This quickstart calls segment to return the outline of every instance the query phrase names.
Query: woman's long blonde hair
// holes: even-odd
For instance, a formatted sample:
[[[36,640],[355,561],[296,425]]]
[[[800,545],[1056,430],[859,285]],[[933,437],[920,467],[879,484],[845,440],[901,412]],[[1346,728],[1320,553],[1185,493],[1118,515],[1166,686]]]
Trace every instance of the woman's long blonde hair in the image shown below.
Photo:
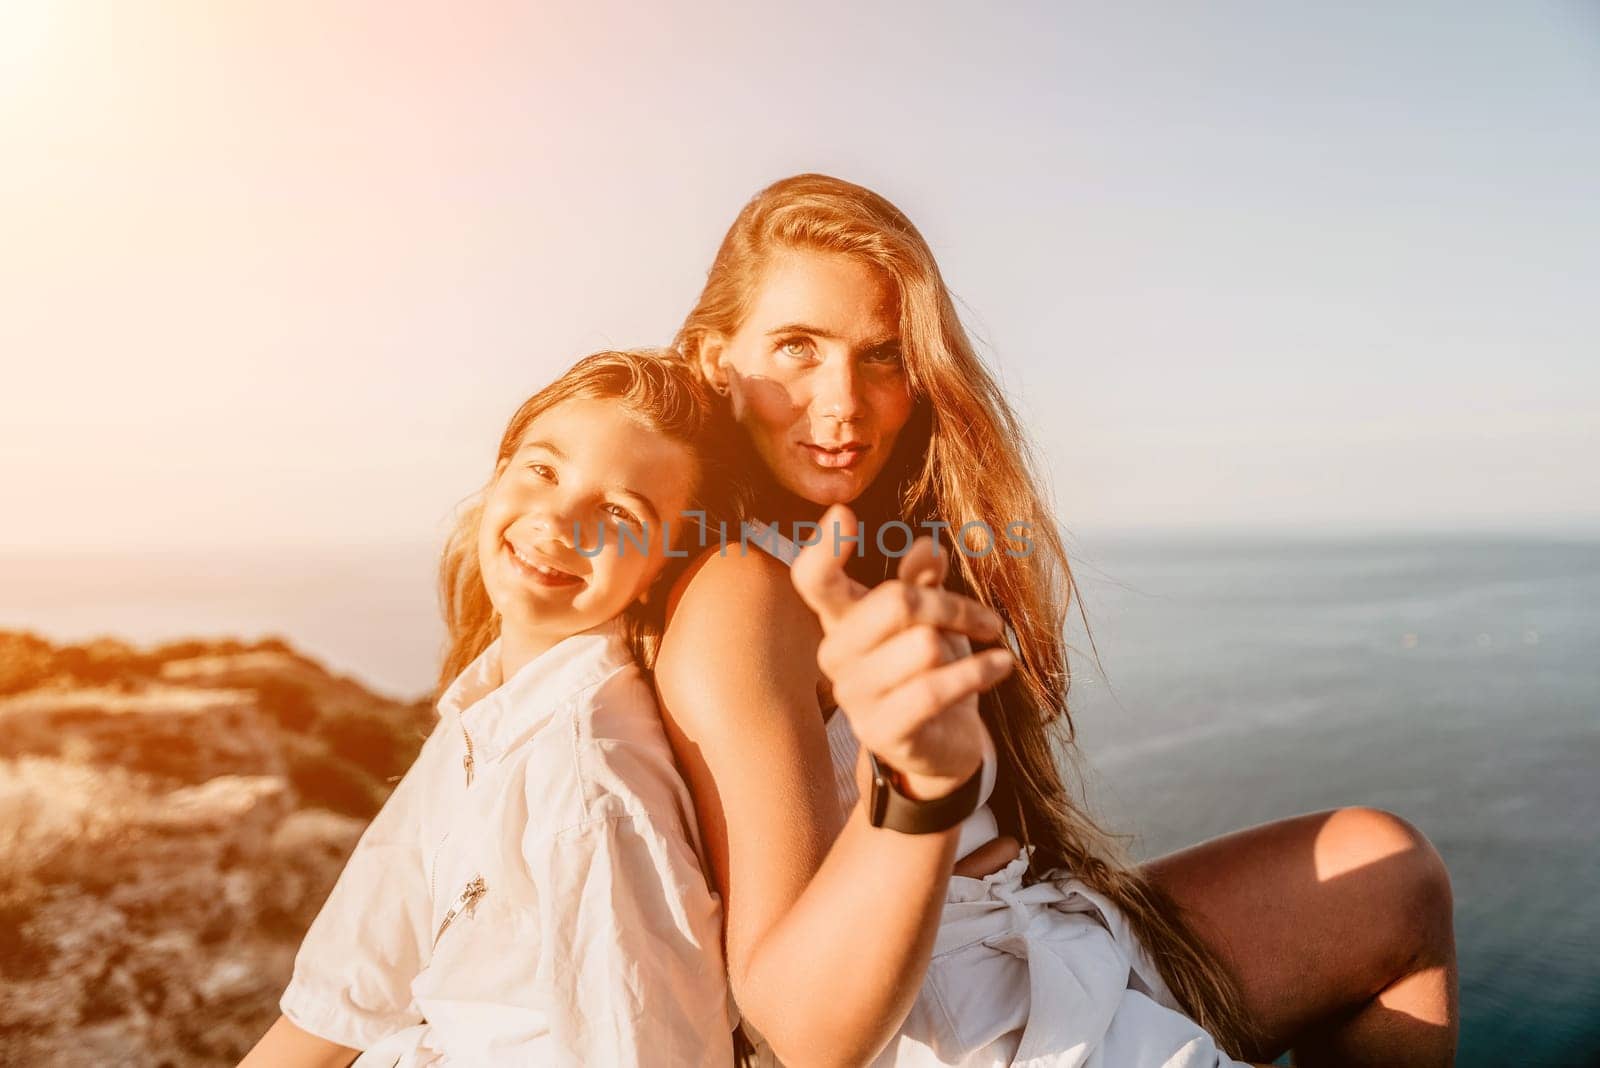
[[[974,350],[926,241],[901,211],[868,189],[828,176],[809,174],[784,179],[763,190],[742,210],[721,244],[699,300],[674,341],[698,372],[700,348],[709,336],[730,337],[744,321],[767,259],[775,250],[811,250],[859,257],[883,271],[899,290],[901,347],[917,410],[894,451],[904,466],[878,476],[896,498],[889,502],[906,521],[943,520],[954,530],[979,520],[1001,536],[1014,521],[1029,524],[1032,550],[1015,556],[994,545],[985,555],[982,535],[972,530],[971,553],[952,553],[954,584],[996,610],[1005,619],[1018,666],[1011,676],[981,699],[981,711],[997,741],[1002,766],[993,803],[1001,829],[1032,847],[1030,881],[1058,868],[1074,874],[1121,908],[1182,1007],[1236,1057],[1252,1034],[1236,982],[1215,954],[1198,938],[1174,901],[1124,858],[1116,840],[1098,825],[1064,785],[1061,762],[1077,763],[1075,733],[1066,700],[1069,681],[1065,628],[1076,590],[1059,529],[1043,494],[1021,426],[998,385]]]
[[[734,429],[706,387],[674,350],[603,351],[583,358],[561,376],[526,400],[511,418],[500,441],[493,472],[516,452],[531,421],[562,402],[580,398],[613,400],[660,433],[688,447],[698,460],[690,510],[702,511],[712,526],[733,516],[739,509],[744,478],[731,464],[738,452]],[[496,639],[501,625],[484,584],[477,548],[484,493],[489,484],[462,503],[445,546],[439,570],[439,590],[447,634],[438,681],[439,694]],[[647,669],[653,665],[664,620],[664,598],[654,597],[645,606],[631,605],[625,618],[625,631],[637,661]],[[669,560],[655,583],[670,583],[685,562],[675,558]],[[685,533],[698,533],[669,518],[676,542]]]

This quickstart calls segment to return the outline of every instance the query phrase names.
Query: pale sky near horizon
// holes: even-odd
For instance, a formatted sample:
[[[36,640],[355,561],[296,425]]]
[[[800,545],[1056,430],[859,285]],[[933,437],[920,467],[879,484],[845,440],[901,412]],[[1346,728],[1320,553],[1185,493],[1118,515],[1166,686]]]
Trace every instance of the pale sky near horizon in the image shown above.
[[[1035,438],[1069,528],[1600,530],[1600,9],[1584,3],[1344,5],[1261,3],[1013,6],[999,11],[966,4],[504,5],[77,3],[13,0],[0,9],[0,492],[0,551],[344,544],[436,538],[453,504],[482,481],[506,418],[525,396],[588,350],[666,342],[693,299],[721,234],[745,199],[767,181],[805,169],[836,173],[879,189],[916,219]]]

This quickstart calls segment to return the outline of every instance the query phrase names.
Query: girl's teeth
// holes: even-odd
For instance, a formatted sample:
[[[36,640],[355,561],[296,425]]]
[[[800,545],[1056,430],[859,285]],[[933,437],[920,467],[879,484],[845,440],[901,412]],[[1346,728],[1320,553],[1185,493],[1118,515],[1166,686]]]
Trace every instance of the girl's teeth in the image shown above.
[[[511,550],[516,558],[531,570],[543,576],[554,579],[565,579],[574,577],[566,573],[549,568],[536,563],[525,556],[512,545]]]

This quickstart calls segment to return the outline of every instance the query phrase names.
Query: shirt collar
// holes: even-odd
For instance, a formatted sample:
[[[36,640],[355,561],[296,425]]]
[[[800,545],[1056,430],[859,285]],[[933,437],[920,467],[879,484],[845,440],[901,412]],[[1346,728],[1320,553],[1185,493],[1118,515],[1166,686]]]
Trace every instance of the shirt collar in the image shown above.
[[[509,680],[502,680],[500,653],[502,641],[498,637],[446,689],[436,705],[442,718],[452,719],[471,733],[474,747],[484,761],[495,759],[545,721],[570,696],[606,678],[621,666],[633,662],[620,617],[563,639],[516,671]]]

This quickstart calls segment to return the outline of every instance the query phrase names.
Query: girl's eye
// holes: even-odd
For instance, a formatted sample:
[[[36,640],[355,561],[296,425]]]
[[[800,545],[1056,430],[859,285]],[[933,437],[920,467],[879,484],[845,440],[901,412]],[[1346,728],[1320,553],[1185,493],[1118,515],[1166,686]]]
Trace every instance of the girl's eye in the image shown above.
[[[867,362],[888,366],[899,365],[902,361],[901,351],[896,346],[886,346],[871,353],[867,358]]]
[[[638,528],[642,525],[635,515],[620,505],[608,504],[604,509],[612,516],[622,522]]]
[[[555,482],[555,473],[553,469],[547,465],[539,463],[533,463],[528,465],[529,470],[537,477],[548,482]]]
[[[786,355],[798,358],[803,358],[809,354],[811,345],[809,339],[797,337],[780,340],[778,349]]]

